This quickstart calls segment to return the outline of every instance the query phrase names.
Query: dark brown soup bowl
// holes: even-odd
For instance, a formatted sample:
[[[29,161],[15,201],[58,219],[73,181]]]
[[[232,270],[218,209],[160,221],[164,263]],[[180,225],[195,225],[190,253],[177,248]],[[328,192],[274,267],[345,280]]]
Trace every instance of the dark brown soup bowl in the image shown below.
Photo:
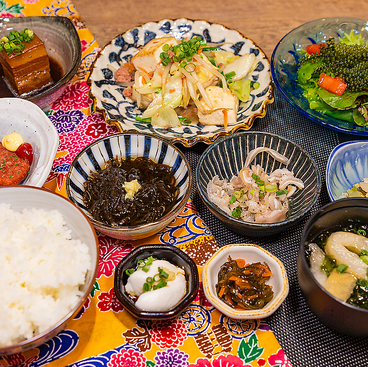
[[[364,198],[352,198],[348,199],[343,199],[327,204],[311,217],[305,226],[302,234],[300,247],[297,262],[297,271],[299,284],[306,301],[310,309],[319,319],[324,324],[329,328],[337,332],[348,335],[358,337],[368,337],[368,310],[353,306],[341,301],[333,296],[322,287],[317,281],[311,272],[306,256],[306,250],[309,243],[313,242],[322,233],[328,230],[333,232],[339,230],[343,227],[350,225],[355,225],[368,224],[368,199]]]

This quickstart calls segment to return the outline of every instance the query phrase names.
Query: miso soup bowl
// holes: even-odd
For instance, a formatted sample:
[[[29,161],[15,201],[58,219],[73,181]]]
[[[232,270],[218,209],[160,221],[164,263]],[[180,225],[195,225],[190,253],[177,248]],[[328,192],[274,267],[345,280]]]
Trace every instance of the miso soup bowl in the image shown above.
[[[356,307],[348,304],[336,298],[324,289],[317,281],[311,272],[309,266],[306,256],[306,251],[308,244],[312,242],[322,233],[326,231],[338,231],[343,227],[350,224],[364,224],[368,223],[368,200],[364,198],[351,198],[347,199],[343,199],[327,204],[311,217],[303,229],[297,263],[298,280],[302,292],[307,304],[312,312],[316,315],[321,322],[329,328],[339,333],[351,336],[360,337],[368,337],[368,310]]]

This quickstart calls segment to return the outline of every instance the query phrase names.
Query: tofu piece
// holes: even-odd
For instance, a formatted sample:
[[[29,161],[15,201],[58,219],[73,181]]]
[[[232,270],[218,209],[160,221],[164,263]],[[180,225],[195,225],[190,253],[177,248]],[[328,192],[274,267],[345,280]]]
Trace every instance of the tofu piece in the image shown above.
[[[131,58],[131,61],[136,69],[140,69],[148,73],[153,72],[157,67],[160,61],[160,53],[162,52],[162,48],[164,44],[175,45],[179,42],[173,37],[163,37],[161,38],[156,38],[147,43],[138,53]]]
[[[329,276],[325,284],[325,289],[334,296],[344,302],[346,302],[350,296],[354,289],[356,282],[355,276],[348,272],[342,273],[337,272],[335,268]]]
[[[49,58],[44,44],[37,35],[34,34],[32,41],[25,43],[26,47],[20,55],[16,55],[12,53],[8,55],[5,50],[0,52],[0,62],[3,68],[5,78],[10,88],[20,95],[26,94],[40,89],[52,83],[52,77],[51,79]]]
[[[213,105],[213,110],[215,111],[206,114],[198,110],[199,122],[204,125],[222,125],[226,127],[228,125],[232,125],[236,124],[237,120],[237,114],[239,106],[239,101],[237,97],[232,94],[230,90],[225,90],[218,86],[208,86],[205,90],[209,98]],[[211,111],[202,97],[200,103],[203,107],[205,111]]]

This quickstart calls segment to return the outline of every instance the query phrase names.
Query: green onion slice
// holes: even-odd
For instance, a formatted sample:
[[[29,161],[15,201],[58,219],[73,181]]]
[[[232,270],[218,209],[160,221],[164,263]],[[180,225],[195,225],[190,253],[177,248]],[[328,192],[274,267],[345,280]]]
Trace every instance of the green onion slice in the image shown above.
[[[344,264],[340,264],[336,269],[339,273],[344,273],[348,268],[348,266]]]

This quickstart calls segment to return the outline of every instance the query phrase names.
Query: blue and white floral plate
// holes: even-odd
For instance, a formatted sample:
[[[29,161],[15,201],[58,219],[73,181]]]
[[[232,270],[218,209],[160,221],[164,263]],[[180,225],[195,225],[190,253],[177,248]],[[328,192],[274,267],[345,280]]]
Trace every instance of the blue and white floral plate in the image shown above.
[[[240,129],[250,129],[256,117],[265,117],[267,104],[274,101],[269,61],[263,51],[251,40],[234,30],[229,29],[219,24],[214,24],[201,20],[192,20],[184,19],[170,20],[166,19],[156,22],[151,22],[131,29],[115,38],[103,48],[96,58],[91,68],[91,72],[87,82],[90,87],[90,96],[93,101],[93,106],[95,110],[103,113],[105,119],[108,124],[116,125],[121,132],[125,132],[134,130],[148,134],[157,135],[174,143],[179,142],[188,148],[198,142],[211,143],[219,137],[230,134]],[[108,63],[117,69],[119,65],[118,60],[126,62],[143,46],[154,38],[166,36],[174,36],[178,39],[197,35],[203,37],[207,42],[216,43],[228,42],[220,48],[242,55],[248,53],[254,53],[259,61],[256,69],[252,75],[252,79],[260,84],[259,88],[251,92],[250,101],[240,104],[237,124],[225,128],[221,126],[188,125],[177,128],[155,128],[148,124],[136,121],[135,117],[143,113],[131,99],[123,96],[124,88],[115,84],[112,72],[107,68]]]

